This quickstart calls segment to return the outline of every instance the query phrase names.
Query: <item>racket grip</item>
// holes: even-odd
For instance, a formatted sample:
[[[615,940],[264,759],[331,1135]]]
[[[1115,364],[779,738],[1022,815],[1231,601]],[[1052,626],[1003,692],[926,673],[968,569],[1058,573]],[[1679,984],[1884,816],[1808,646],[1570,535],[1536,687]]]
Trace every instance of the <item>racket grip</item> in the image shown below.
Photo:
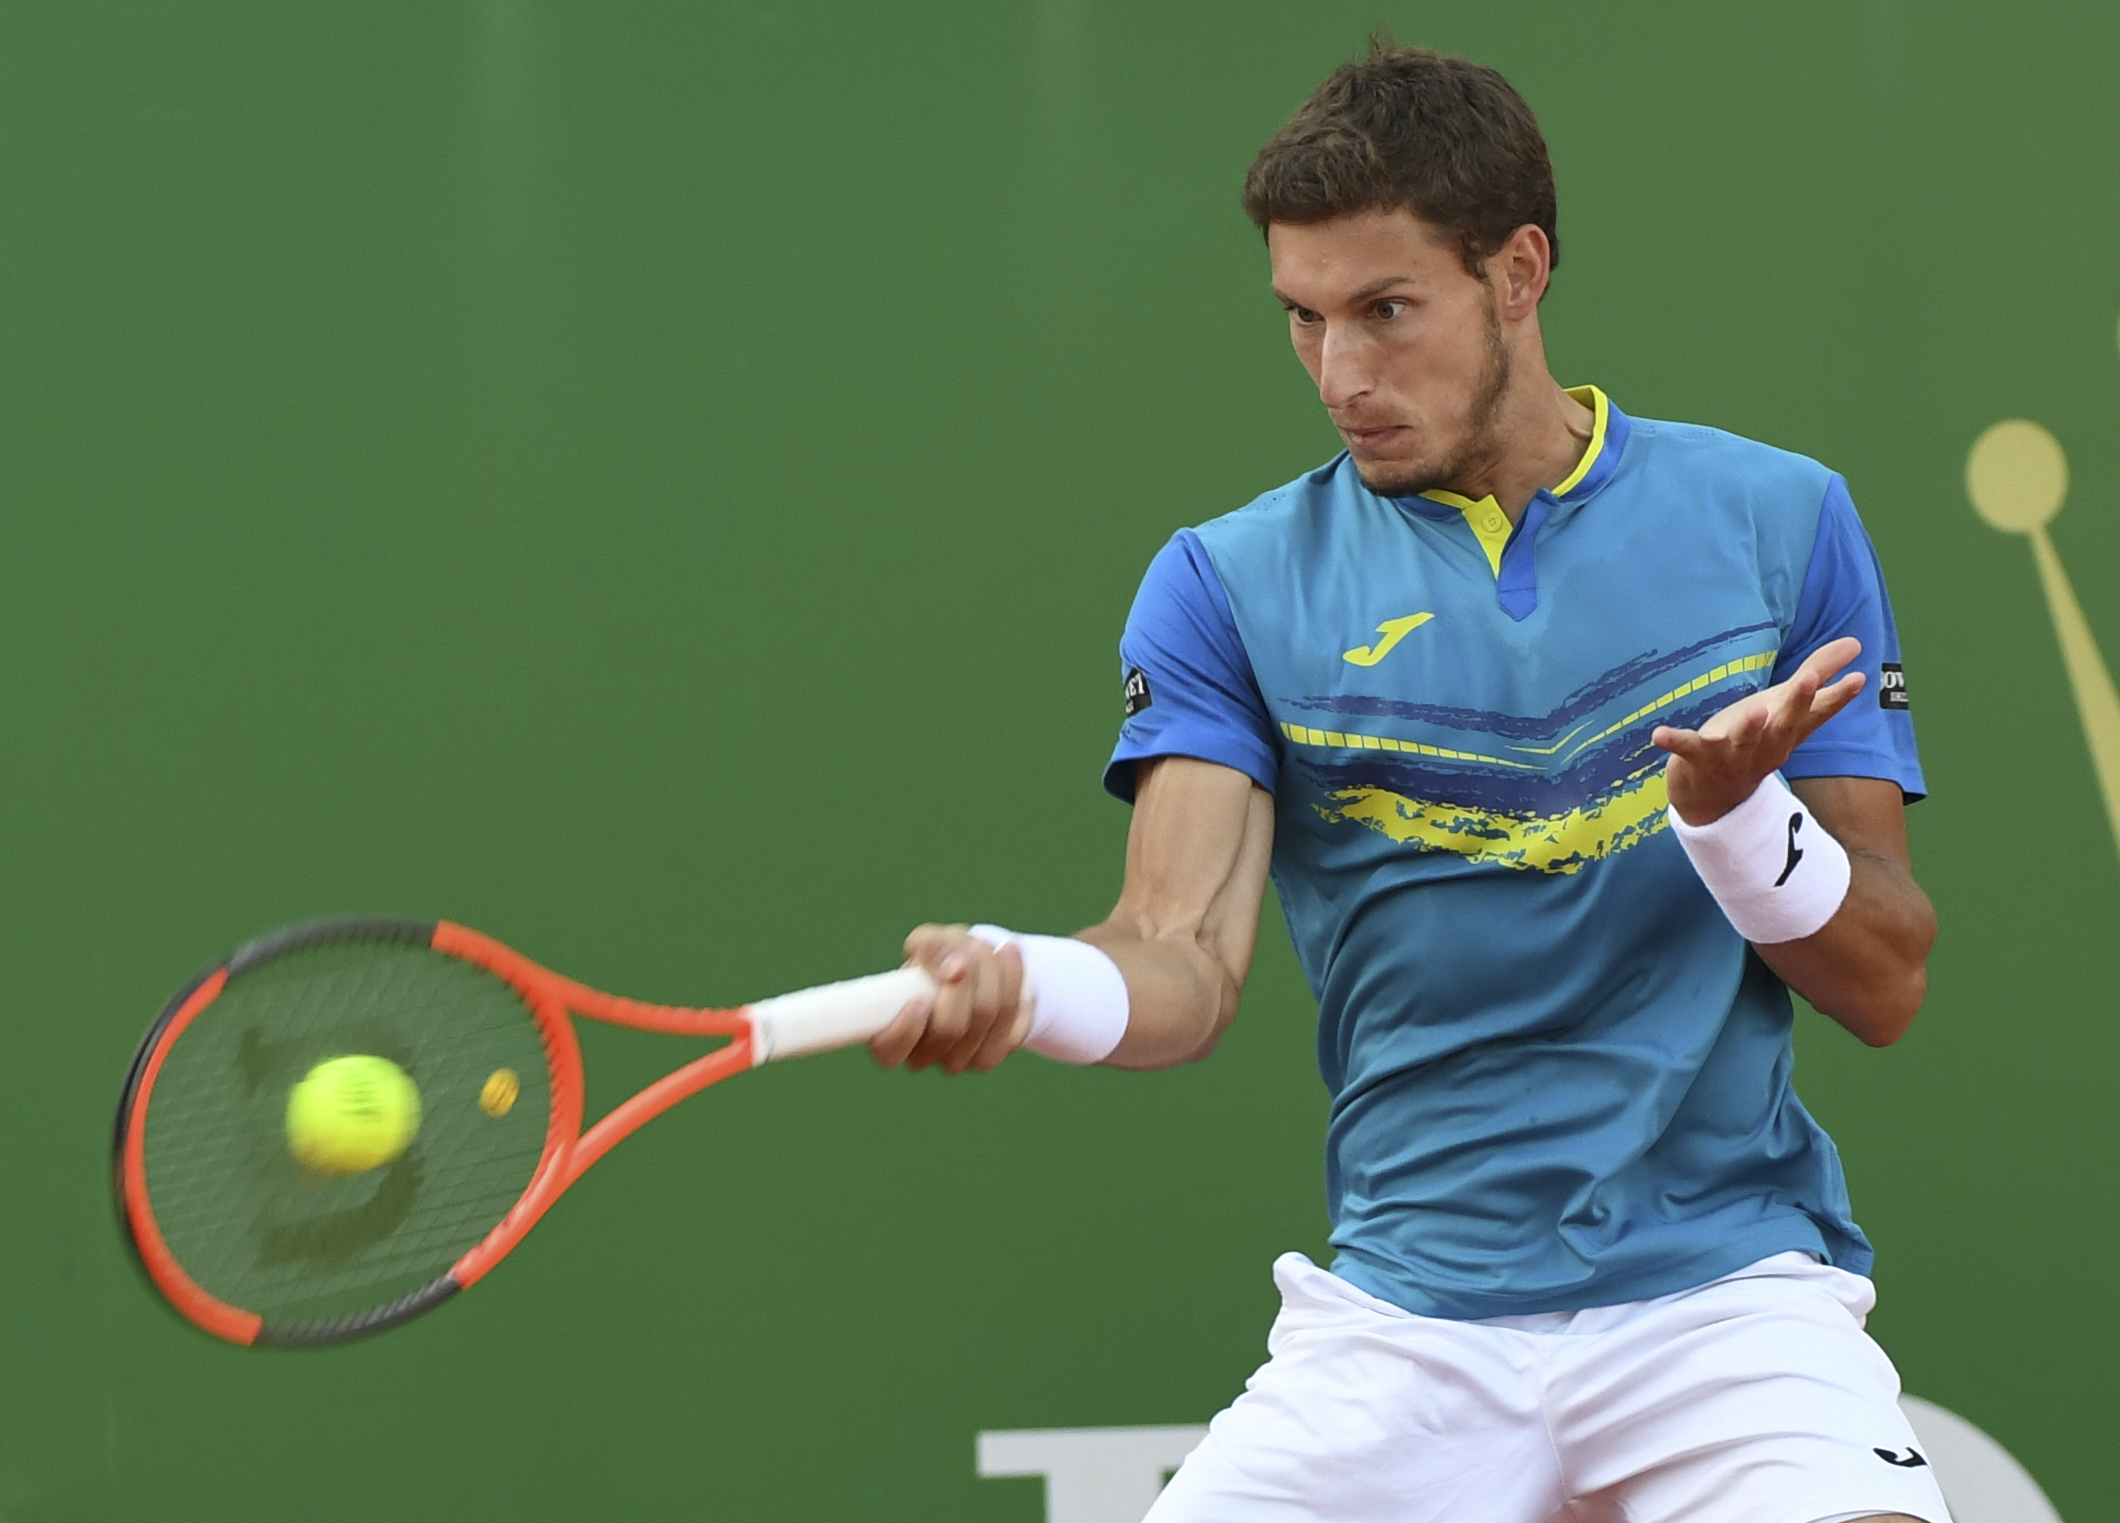
[[[887,1026],[911,999],[934,996],[939,985],[922,969],[910,967],[802,990],[756,1002],[746,1008],[752,1026],[753,1066],[776,1060],[832,1050],[865,1042]]]

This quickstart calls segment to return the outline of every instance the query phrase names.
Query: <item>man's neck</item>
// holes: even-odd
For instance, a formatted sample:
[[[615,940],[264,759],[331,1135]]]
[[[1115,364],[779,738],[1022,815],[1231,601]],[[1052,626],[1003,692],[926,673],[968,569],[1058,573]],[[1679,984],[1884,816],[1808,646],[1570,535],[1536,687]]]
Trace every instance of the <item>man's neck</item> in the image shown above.
[[[1595,412],[1570,395],[1540,365],[1533,384],[1511,390],[1496,421],[1494,456],[1474,467],[1462,481],[1450,483],[1449,490],[1475,500],[1492,496],[1513,524],[1520,519],[1536,492],[1563,482],[1580,463],[1593,435]]]

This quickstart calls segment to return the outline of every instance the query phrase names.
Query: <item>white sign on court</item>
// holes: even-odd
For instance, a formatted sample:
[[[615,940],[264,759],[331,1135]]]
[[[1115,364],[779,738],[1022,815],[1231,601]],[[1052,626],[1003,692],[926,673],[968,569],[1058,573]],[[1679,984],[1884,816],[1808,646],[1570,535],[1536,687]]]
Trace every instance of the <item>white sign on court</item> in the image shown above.
[[[1059,1429],[981,1432],[976,1438],[977,1473],[983,1477],[1044,1476],[1046,1484],[1046,1523],[1139,1523],[1169,1476],[1207,1433],[1204,1425]]]
[[[977,1434],[976,1465],[980,1477],[1044,1477],[1047,1523],[1140,1523],[1168,1477],[1206,1434],[1205,1425],[988,1431]],[[2061,1523],[2058,1515],[2029,1473],[1994,1439],[1962,1417],[1918,1397],[1906,1396],[1901,1403],[1936,1473],[1956,1523]]]

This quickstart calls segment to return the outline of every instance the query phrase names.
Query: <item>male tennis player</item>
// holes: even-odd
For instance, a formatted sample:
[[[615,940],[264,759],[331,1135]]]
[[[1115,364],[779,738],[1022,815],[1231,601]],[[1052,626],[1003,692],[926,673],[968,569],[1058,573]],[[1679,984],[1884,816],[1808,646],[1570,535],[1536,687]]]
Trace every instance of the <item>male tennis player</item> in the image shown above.
[[[1550,159],[1530,109],[1493,70],[1414,48],[1382,48],[1334,73],[1251,166],[1243,201],[1265,236],[1292,340],[1347,448],[1319,469],[1172,540],[1149,567],[1122,641],[1127,716],[1105,784],[1135,804],[1123,892],[1109,919],[1068,939],[930,924],[907,948],[944,986],[874,1041],[881,1062],[985,1069],[1022,1044],[1064,1059],[1150,1069],[1205,1056],[1238,1008],[1269,870],[1320,1008],[1333,1265],[1284,1255],[1270,1357],[1162,1494],[1153,1523],[1542,1523],[1821,1523],[1858,1518],[1947,1519],[1932,1473],[1896,1403],[1897,1375],[1864,1330],[1872,1250],[1852,1218],[1835,1149],[1791,1089],[1791,987],[1870,1045],[1894,1042],[1920,1006],[1935,920],[1908,867],[1902,803],[1923,791],[1885,586],[1842,479],[1810,460],[1703,427],[1631,418],[1594,386],[1565,391],[1547,372],[1538,314],[1558,253]]]

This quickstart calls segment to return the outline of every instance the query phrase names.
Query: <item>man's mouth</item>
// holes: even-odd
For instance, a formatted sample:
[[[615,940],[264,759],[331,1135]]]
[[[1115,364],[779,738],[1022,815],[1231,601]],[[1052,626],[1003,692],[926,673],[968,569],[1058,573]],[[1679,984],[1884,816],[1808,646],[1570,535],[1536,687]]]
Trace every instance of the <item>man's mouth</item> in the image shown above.
[[[1383,424],[1364,425],[1340,424],[1339,430],[1350,448],[1363,451],[1373,451],[1390,443],[1407,432],[1403,425]]]

